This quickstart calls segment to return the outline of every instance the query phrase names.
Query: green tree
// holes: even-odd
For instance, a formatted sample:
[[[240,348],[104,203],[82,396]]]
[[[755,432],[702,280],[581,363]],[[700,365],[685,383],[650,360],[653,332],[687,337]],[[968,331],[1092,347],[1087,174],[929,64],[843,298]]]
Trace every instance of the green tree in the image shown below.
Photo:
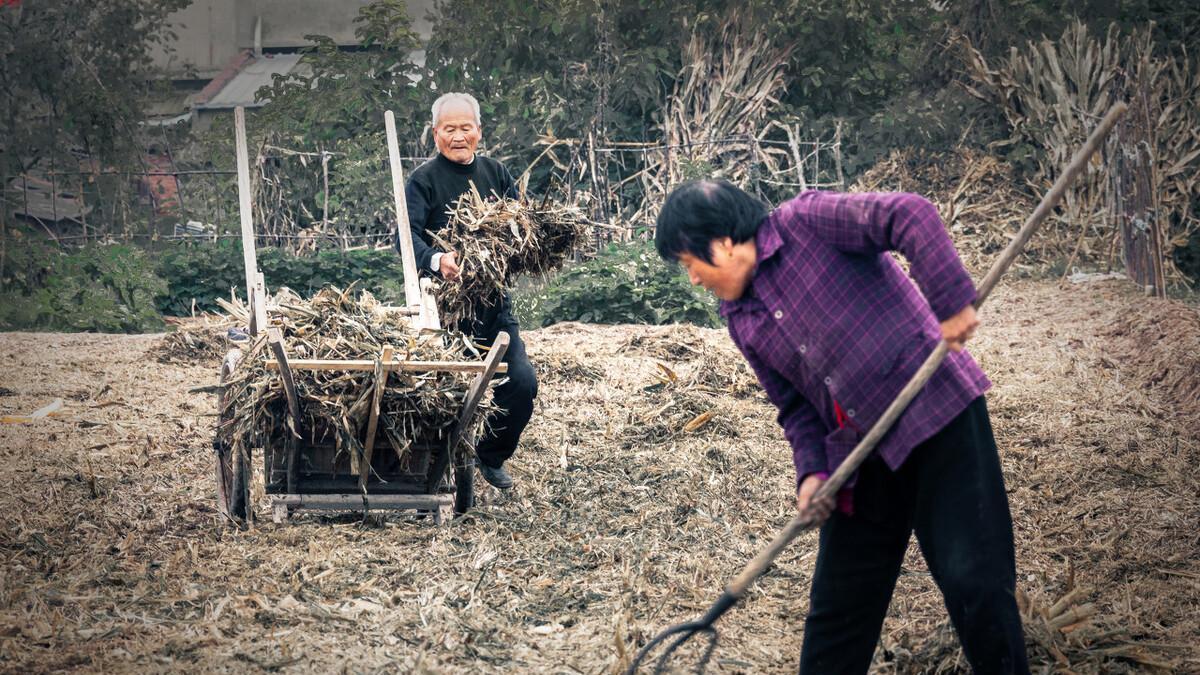
[[[77,144],[92,156],[106,161],[135,150],[134,131],[151,92],[152,50],[174,38],[166,19],[171,13],[190,4],[190,0],[29,0],[0,4],[0,170],[8,174],[22,171],[57,149]]]
[[[250,119],[250,138],[262,138],[291,149],[330,153],[328,205],[321,181],[306,180],[301,174],[321,173],[307,160],[293,172],[279,172],[288,203],[296,205],[297,227],[303,228],[327,214],[336,231],[352,234],[376,232],[393,220],[393,201],[384,130],[384,110],[394,111],[403,155],[420,155],[429,150],[420,140],[429,115],[429,80],[411,58],[420,45],[402,0],[378,0],[360,10],[355,33],[361,48],[353,51],[341,50],[330,38],[320,35],[305,36],[314,43],[303,58],[309,69],[275,77],[273,83],[257,91],[257,98],[270,101]],[[215,155],[228,154],[233,133],[224,125],[213,129],[219,148]]]
[[[742,24],[775,44],[790,46],[786,92],[779,104],[777,117],[793,116],[803,120],[873,114],[897,94],[909,90],[930,61],[944,32],[944,15],[919,0],[855,0],[851,2],[754,0],[739,2],[723,0],[643,0],[616,2],[568,0],[538,0],[534,2],[482,2],[478,0],[449,0],[439,6],[427,61],[440,90],[465,89],[477,95],[484,111],[486,136],[493,154],[530,161],[542,150],[536,143],[545,137],[584,138],[590,131],[614,140],[659,140],[663,104],[684,68],[683,51],[694,31],[717,31],[731,13],[741,13]]]

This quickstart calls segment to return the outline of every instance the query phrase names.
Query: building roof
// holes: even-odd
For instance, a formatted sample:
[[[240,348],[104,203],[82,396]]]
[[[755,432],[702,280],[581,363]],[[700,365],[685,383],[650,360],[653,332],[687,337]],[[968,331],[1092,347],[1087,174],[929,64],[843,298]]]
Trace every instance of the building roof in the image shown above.
[[[276,54],[265,54],[260,57],[254,57],[243,51],[232,65],[232,72],[228,69],[215,79],[197,98],[193,108],[197,110],[230,109],[239,106],[250,108],[261,107],[264,102],[254,100],[256,91],[263,86],[272,84],[274,74],[285,75],[300,67],[301,54],[290,53]]]

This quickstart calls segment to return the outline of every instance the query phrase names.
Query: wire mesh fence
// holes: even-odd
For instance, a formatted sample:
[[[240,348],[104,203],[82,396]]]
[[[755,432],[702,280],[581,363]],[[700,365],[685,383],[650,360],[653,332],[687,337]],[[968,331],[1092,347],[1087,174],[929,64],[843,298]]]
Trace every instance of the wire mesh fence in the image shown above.
[[[825,141],[800,140],[799,130],[778,125],[776,138],[747,134],[680,144],[604,140],[594,133],[583,139],[555,141],[529,166],[530,170],[546,156],[553,163],[547,183],[537,188],[552,199],[585,204],[596,224],[597,244],[651,231],[657,208],[672,183],[705,175],[725,176],[769,201],[785,199],[804,189],[844,188],[840,137]],[[36,167],[22,174],[1,176],[3,204],[0,215],[4,223],[20,222],[55,243],[71,246],[92,242],[213,242],[240,237],[235,169],[178,162],[171,147],[164,143],[131,168],[100,167],[86,158],[78,158],[78,166]],[[389,170],[385,153],[366,160],[336,152],[289,148],[277,143],[264,143],[251,164],[253,214],[257,243],[298,252],[332,247],[344,249],[391,246],[395,229]],[[401,158],[406,175],[429,158],[413,154]]]

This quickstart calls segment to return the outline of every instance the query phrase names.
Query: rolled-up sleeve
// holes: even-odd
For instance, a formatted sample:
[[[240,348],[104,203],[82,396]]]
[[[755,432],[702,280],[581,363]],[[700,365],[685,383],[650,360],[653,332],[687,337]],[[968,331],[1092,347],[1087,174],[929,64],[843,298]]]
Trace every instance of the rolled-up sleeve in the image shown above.
[[[838,193],[813,191],[802,195],[805,216],[816,233],[835,248],[846,252],[868,254],[896,250],[910,261],[910,274],[917,283],[938,320],[943,322],[976,300],[976,290],[934,205],[924,197],[909,193]]]

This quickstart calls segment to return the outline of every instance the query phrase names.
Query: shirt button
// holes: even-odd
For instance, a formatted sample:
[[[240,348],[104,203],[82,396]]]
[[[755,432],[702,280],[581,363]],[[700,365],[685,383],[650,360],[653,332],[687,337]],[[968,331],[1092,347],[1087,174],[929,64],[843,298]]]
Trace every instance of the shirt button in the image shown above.
[[[824,383],[828,386],[832,384],[832,379],[828,376],[824,378]]]
[[[807,349],[807,346],[803,344],[799,346],[798,351],[802,354],[806,353]]]
[[[783,318],[783,312],[780,310],[776,310],[774,313],[774,318],[778,320]]]
[[[855,417],[856,413],[854,409],[850,409],[846,411],[847,416],[851,418]]]

